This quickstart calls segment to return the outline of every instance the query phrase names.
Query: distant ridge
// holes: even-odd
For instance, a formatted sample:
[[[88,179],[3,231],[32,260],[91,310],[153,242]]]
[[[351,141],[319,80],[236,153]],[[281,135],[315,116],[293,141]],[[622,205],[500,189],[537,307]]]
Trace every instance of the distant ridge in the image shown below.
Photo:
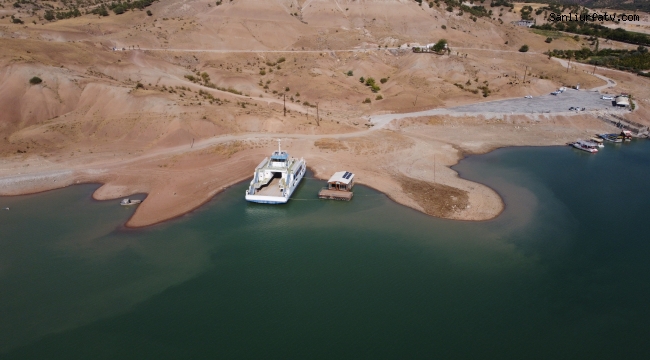
[[[637,10],[650,12],[650,0],[630,0],[626,1],[616,0],[556,0],[554,1],[543,0],[539,1],[526,1],[524,2],[549,3],[557,3],[567,5],[578,5],[590,8],[607,8],[625,10]]]

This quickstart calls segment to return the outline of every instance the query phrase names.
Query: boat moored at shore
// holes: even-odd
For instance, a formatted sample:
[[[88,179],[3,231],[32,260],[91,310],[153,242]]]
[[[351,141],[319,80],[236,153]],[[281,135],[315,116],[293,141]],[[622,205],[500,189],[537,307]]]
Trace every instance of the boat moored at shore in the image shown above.
[[[573,146],[573,147],[590,153],[594,153],[598,152],[597,145],[596,143],[588,141],[587,141],[580,140],[570,144]]]
[[[599,134],[598,136],[604,140],[610,142],[616,143],[620,143],[624,140],[618,135],[620,134]]]
[[[306,164],[303,158],[300,159],[290,158],[287,152],[281,150],[279,139],[278,150],[273,153],[270,158],[265,158],[256,168],[248,190],[246,190],[245,200],[252,202],[270,204],[279,204],[286,203],[302,179],[306,171]]]

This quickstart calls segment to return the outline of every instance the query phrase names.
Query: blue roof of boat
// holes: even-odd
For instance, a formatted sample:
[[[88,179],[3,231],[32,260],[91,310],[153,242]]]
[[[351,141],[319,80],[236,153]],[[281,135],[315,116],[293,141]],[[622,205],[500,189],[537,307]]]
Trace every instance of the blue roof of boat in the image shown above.
[[[286,160],[288,159],[288,155],[286,152],[278,153],[276,150],[271,157],[271,160]]]

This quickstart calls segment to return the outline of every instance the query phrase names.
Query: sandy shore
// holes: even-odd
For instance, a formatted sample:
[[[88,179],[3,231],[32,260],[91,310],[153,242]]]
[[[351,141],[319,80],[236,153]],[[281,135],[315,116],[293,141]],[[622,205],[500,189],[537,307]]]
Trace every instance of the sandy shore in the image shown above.
[[[209,138],[192,145],[158,149],[113,160],[109,154],[83,155],[61,163],[51,162],[36,158],[2,160],[0,164],[0,195],[15,195],[49,190],[80,183],[103,183],[92,196],[98,200],[118,199],[137,193],[147,193],[147,197],[126,224],[131,227],[143,227],[178,217],[199,207],[227,187],[250,178],[255,165],[276,148],[275,138],[284,138],[283,147],[293,156],[304,157],[317,178],[326,179],[335,171],[346,170],[355,172],[359,183],[381,191],[397,202],[433,216],[451,219],[478,221],[492,219],[500,214],[504,206],[499,194],[486,186],[460,178],[451,168],[466,155],[483,153],[505,146],[536,146],[559,145],[603,131],[611,131],[612,127],[589,115],[557,116],[541,121],[522,115],[505,116],[498,119],[461,116],[455,114],[409,118],[383,123],[385,127],[355,133],[323,135],[246,134]]]

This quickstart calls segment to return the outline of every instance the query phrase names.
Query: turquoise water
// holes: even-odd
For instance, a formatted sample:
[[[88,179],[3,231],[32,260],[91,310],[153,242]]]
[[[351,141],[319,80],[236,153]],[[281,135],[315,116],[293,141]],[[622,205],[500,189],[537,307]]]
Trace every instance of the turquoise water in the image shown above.
[[[35,195],[1,199],[0,227],[0,358],[12,359],[346,358],[565,359],[647,359],[650,355],[650,245],[648,233],[650,161],[650,141],[609,146],[595,156],[565,147],[504,149],[463,160],[456,168],[463,176],[491,185],[505,198],[506,210],[497,219],[485,222],[464,222],[435,219],[396,204],[374,190],[357,185],[353,202],[313,201],[321,182],[305,179],[291,202],[284,206],[253,205],[242,200],[246,184],[235,185],[198,210],[179,219],[145,229],[133,230],[122,226],[134,209],[119,207],[119,201],[96,202],[90,198],[97,185],[83,185]]]

